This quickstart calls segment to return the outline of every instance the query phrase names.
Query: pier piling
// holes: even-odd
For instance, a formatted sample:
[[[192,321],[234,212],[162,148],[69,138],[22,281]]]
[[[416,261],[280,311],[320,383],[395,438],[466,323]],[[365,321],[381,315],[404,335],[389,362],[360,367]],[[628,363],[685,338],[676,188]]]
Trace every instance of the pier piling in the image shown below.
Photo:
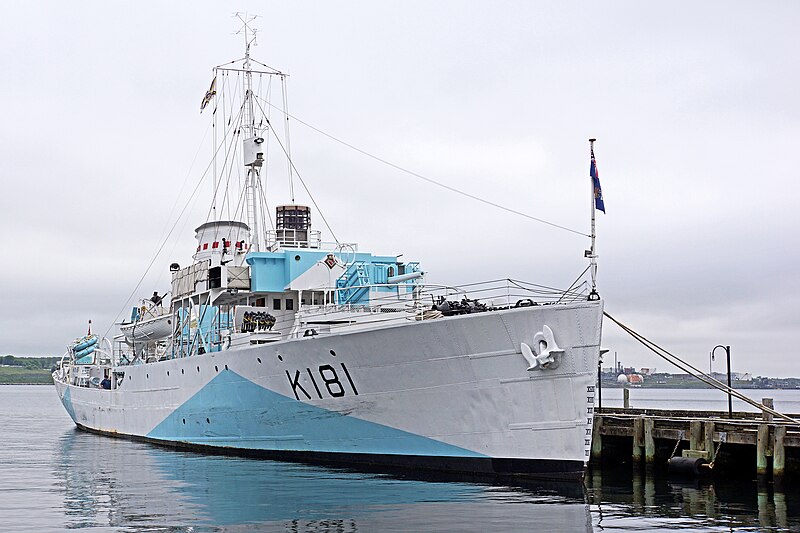
[[[653,434],[654,422],[651,416],[643,419],[644,431],[644,437],[645,459],[647,465],[653,465],[655,462],[655,443]]]
[[[701,439],[703,438],[702,427],[702,422],[699,420],[695,420],[690,423],[689,433],[690,447],[691,450],[701,450]]]
[[[677,456],[683,459],[701,459],[717,465],[713,470],[715,475],[728,476],[757,475],[760,482],[768,483],[773,481],[777,484],[800,473],[800,425],[777,420],[768,421],[763,419],[762,413],[750,412],[734,413],[733,419],[727,418],[727,412],[643,409],[596,408],[594,412],[594,429],[590,455],[593,464],[599,465],[602,456],[611,453],[618,458],[620,452],[631,455],[635,473],[643,466],[649,469],[667,464],[667,460]],[[791,415],[797,419],[800,415]]]
[[[634,462],[638,464],[641,463],[642,457],[642,449],[644,445],[644,416],[637,416],[634,420],[634,428],[632,457]]]
[[[595,416],[593,423],[594,425],[593,430],[591,452],[591,461],[595,464],[599,464],[602,457],[602,418]]]
[[[773,452],[773,479],[776,483],[783,479],[785,468],[785,441],[787,429],[785,425],[778,425],[775,429]]]
[[[756,462],[757,476],[760,478],[766,477],[767,473],[767,454],[769,435],[769,424],[759,424],[757,433],[756,458]]]
[[[704,448],[708,455],[708,462],[713,463],[715,456],[714,441],[713,441],[715,425],[713,421],[708,420],[704,424]]]
[[[774,400],[771,398],[763,398],[761,403],[766,407],[771,408],[769,409],[774,409]],[[771,422],[773,419],[773,415],[765,411],[762,411],[762,418],[764,421]]]

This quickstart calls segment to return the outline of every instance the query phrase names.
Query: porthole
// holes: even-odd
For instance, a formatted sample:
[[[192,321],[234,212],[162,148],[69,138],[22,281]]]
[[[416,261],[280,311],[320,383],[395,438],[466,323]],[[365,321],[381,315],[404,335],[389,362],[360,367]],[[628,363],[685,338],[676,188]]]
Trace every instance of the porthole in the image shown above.
[[[207,423],[211,424],[210,423],[210,419],[208,418],[206,418]]]
[[[181,374],[184,374],[185,373],[184,369],[181,369]]]
[[[301,260],[301,256],[299,255],[297,255],[294,257],[295,261],[299,261]]]
[[[219,370],[218,371],[218,366],[215,365],[215,371],[218,372]]]
[[[185,418],[181,420],[183,421],[183,424],[186,424],[186,422]]]
[[[283,359],[281,355],[279,354],[278,353],[277,357],[279,361],[283,361]]]
[[[149,379],[149,374],[150,373],[146,374],[146,379]]]
[[[200,368],[201,367],[197,366],[197,371],[200,372]]]
[[[228,365],[226,365],[224,366],[225,370],[228,370]]]
[[[334,357],[336,357],[336,352],[334,350],[330,350],[330,354]]]
[[[260,358],[257,358],[258,363],[261,364],[262,362]]]
[[[167,376],[170,376],[170,371],[166,371]]]

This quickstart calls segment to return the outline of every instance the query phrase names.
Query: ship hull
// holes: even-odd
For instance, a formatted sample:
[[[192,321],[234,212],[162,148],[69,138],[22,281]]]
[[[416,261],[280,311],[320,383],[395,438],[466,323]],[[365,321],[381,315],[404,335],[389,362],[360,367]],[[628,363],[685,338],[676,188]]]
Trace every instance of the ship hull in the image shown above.
[[[459,316],[352,333],[296,339],[116,369],[125,373],[121,384],[112,391],[56,383],[61,400],[78,427],[95,432],[138,439],[182,448],[304,461],[414,469],[478,475],[514,475],[536,477],[581,477],[590,451],[595,379],[599,354],[602,302],[588,302],[579,304],[540,306]],[[529,343],[546,325],[563,351],[556,368],[530,370],[519,345]]]

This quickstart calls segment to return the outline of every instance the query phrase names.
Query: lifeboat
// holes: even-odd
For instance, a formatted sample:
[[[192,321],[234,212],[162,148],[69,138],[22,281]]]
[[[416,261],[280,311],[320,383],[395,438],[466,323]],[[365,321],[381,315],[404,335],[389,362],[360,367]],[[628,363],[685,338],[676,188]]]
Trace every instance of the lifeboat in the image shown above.
[[[133,322],[126,324],[120,326],[120,330],[125,337],[128,343],[137,342],[155,341],[169,337],[172,332],[172,316],[168,309],[154,308],[149,310],[145,313],[141,313]]]

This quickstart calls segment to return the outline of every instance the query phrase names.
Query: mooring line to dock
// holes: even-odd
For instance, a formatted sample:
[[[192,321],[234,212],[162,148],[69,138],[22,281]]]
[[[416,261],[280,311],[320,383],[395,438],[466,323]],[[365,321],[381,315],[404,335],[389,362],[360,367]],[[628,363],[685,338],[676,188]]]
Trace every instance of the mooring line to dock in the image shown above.
[[[717,389],[730,394],[743,401],[761,410],[783,419],[794,424],[800,424],[799,421],[751,399],[712,377],[656,344],[645,337],[619,321],[604,311],[604,315],[616,324],[627,333],[650,350],[663,359],[703,382]]]

